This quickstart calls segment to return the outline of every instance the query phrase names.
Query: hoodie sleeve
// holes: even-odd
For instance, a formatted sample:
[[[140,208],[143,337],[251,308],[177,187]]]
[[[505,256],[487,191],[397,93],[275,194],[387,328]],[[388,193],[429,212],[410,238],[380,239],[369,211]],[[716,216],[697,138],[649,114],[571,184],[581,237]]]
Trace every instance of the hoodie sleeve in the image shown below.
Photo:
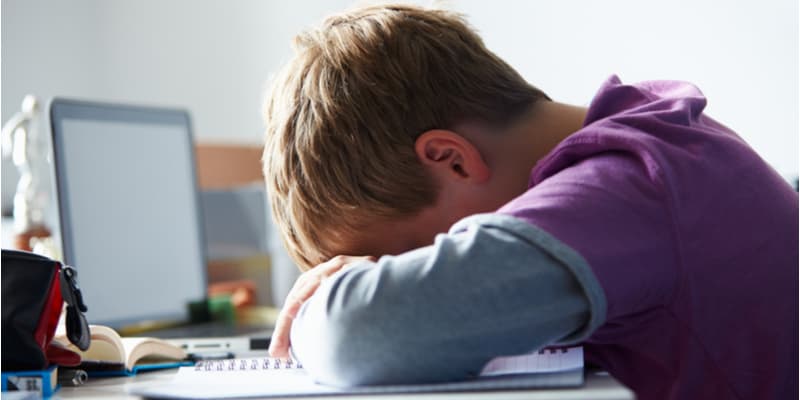
[[[484,214],[466,218],[455,225],[449,233],[438,235],[433,245],[398,255],[383,257],[376,262],[361,262],[344,269],[326,280],[300,310],[291,330],[292,351],[317,381],[337,386],[434,382],[463,379],[476,375],[491,358],[533,351],[546,345],[576,343],[586,338],[605,320],[605,296],[587,264],[577,253],[545,232],[523,221],[507,215]]]

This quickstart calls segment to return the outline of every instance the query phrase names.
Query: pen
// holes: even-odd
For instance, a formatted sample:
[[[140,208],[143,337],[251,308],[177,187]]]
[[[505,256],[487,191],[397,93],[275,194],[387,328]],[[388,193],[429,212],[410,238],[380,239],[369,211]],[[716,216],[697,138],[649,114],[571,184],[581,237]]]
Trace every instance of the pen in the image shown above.
[[[62,369],[58,371],[58,382],[65,386],[80,386],[84,384],[88,379],[88,375],[86,371],[79,369]]]

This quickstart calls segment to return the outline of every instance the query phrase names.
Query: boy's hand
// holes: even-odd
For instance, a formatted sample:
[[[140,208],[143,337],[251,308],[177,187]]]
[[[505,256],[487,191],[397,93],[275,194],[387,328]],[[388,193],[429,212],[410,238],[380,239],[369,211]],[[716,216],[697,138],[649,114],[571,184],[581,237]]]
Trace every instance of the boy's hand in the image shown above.
[[[290,336],[291,327],[294,319],[303,303],[313,295],[323,280],[349,264],[359,261],[375,261],[375,257],[367,256],[363,257],[345,256],[339,255],[301,274],[288,294],[284,305],[278,316],[269,348],[269,356],[274,357],[289,358]]]

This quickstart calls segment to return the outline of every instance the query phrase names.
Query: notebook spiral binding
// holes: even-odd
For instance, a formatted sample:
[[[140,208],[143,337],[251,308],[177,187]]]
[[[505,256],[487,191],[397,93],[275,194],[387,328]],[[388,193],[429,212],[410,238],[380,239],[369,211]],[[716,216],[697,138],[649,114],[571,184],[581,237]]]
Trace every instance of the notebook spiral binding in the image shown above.
[[[536,353],[540,354],[551,353],[549,354],[563,353],[567,353],[569,349],[568,347],[546,347],[541,349]]]
[[[290,358],[286,359],[265,357],[261,358],[236,359],[218,360],[203,360],[195,364],[194,371],[204,371],[208,372],[217,371],[239,371],[256,370],[299,369],[303,368],[301,363]]]
[[[196,363],[194,367],[194,371],[201,372],[245,371],[272,370],[303,369],[302,363],[292,358],[281,359],[281,358],[262,357],[260,358],[249,358],[216,360],[203,360]],[[548,354],[567,353],[570,349],[566,347],[548,347],[538,350],[537,354]]]

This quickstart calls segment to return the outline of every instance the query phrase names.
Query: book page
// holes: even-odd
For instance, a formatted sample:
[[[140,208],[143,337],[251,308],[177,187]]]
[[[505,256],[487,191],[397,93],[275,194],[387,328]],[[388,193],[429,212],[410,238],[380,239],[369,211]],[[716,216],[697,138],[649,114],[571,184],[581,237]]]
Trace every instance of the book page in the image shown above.
[[[185,351],[179,347],[160,339],[148,337],[126,337],[121,339],[124,348],[127,355],[126,362],[126,369],[131,370],[141,360],[147,360],[151,362],[176,361],[185,359],[187,355]]]
[[[143,359],[157,363],[168,361],[172,362],[185,359],[187,355],[183,349],[160,339],[148,337],[120,337],[118,333],[110,327],[99,325],[90,325],[91,343],[87,351],[82,352],[69,342],[66,337],[58,337],[54,338],[72,350],[80,354],[82,359],[82,366],[89,370],[112,371],[124,369],[130,371]]]
[[[118,334],[112,329],[108,327],[100,325],[89,325],[91,340],[90,347],[85,351],[81,351],[67,339],[65,330],[63,336],[55,335],[54,340],[58,341],[71,350],[81,355],[82,361],[102,361],[121,364],[125,362],[125,350]]]

